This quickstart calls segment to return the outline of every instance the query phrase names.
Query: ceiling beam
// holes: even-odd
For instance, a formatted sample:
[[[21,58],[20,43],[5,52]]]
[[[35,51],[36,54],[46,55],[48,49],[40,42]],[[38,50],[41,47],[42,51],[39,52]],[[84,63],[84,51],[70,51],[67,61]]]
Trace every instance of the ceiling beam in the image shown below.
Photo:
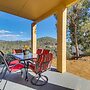
[[[37,23],[52,15],[54,14],[60,9],[64,7],[67,7],[77,2],[79,0],[63,0],[62,2],[58,4],[58,5],[47,12],[41,16],[37,18],[34,22]]]
[[[60,4],[50,10],[41,16],[37,18],[34,22],[37,23],[52,15],[55,14],[56,14],[57,11],[63,7],[66,7],[64,6],[60,3]]]
[[[63,0],[63,2],[62,2],[65,6],[69,7],[69,6],[74,4],[79,0]]]

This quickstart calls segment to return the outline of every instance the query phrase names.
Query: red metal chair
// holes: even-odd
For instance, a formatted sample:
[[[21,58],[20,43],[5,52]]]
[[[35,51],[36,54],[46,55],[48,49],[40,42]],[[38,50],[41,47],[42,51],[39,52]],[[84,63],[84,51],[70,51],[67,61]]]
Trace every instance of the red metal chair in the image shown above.
[[[44,49],[37,49],[35,56],[41,55],[43,50]],[[32,59],[34,60],[32,61],[36,61],[37,59],[37,57],[34,58],[34,55]]]
[[[44,55],[49,53],[51,51],[47,49],[44,49],[42,53],[43,55],[44,53]]]
[[[16,64],[20,62],[20,60],[19,59],[15,59],[17,58],[12,55],[8,55],[9,60],[10,59],[14,59],[10,61],[10,64]],[[13,49],[12,52],[12,54],[19,54],[23,53],[23,50],[21,49]]]
[[[37,49],[37,50],[36,54],[40,55],[42,53],[42,49]]]
[[[23,50],[21,49],[16,49],[12,50],[13,55],[14,54],[18,54],[23,53]]]
[[[39,55],[43,54],[44,55],[48,54],[50,50],[44,49],[45,50],[41,49],[37,49],[37,50],[36,54]],[[37,58],[33,59],[33,60],[37,60],[35,59]]]
[[[20,60],[15,58],[13,55],[9,55],[8,53],[7,58],[7,59],[10,63],[8,64],[14,65],[20,63]],[[5,54],[1,51],[0,50],[0,55],[4,57]]]
[[[9,60],[11,59],[10,55],[8,55],[2,54],[4,55],[0,55],[1,58],[2,56],[2,59],[6,67],[6,69],[3,77],[4,77],[7,71],[11,73],[12,72],[16,72],[20,70],[21,70],[21,76],[23,74],[22,71],[23,67],[25,70],[25,65],[19,62],[21,61],[19,59]],[[26,74],[26,78],[24,79],[27,79],[27,71]]]
[[[38,55],[37,61],[36,61],[28,66],[28,68],[29,68],[37,75],[31,79],[31,83],[34,85],[40,86],[45,85],[48,81],[48,77],[41,74],[50,68],[52,59],[53,58],[53,54],[51,53],[45,55],[44,54]]]

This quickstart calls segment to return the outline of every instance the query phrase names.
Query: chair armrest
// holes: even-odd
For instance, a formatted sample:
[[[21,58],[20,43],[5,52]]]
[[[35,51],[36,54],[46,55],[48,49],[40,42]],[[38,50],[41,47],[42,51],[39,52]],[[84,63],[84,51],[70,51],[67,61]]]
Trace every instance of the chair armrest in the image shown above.
[[[37,60],[37,58],[29,58],[27,59],[22,59],[19,61],[29,61],[36,62]]]

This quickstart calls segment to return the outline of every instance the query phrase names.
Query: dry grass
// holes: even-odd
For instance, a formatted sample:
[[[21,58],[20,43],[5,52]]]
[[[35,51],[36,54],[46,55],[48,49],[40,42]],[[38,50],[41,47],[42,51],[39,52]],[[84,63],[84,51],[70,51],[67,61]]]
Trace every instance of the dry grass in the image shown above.
[[[90,80],[90,56],[86,56],[88,57],[83,57],[77,60],[67,60],[67,72],[69,72],[81,77],[85,78],[89,80]],[[57,63],[57,61],[55,58],[52,63],[52,65],[56,67]]]

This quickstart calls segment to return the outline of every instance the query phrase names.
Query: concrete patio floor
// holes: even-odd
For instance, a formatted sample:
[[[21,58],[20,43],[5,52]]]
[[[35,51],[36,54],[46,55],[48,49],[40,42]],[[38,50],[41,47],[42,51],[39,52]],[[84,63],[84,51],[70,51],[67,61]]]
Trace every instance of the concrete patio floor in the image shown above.
[[[90,90],[90,80],[87,80],[83,78],[81,78],[72,74],[67,72],[62,74],[54,71],[47,71],[44,73],[48,78],[49,80],[47,84],[43,86],[35,86],[31,84],[30,80],[28,82],[21,78],[21,77],[20,73],[16,73],[10,74],[7,73],[5,76],[5,78],[1,81],[0,86],[0,90]],[[34,74],[32,73],[34,72],[30,72],[28,75],[29,77],[29,79],[31,79]]]

